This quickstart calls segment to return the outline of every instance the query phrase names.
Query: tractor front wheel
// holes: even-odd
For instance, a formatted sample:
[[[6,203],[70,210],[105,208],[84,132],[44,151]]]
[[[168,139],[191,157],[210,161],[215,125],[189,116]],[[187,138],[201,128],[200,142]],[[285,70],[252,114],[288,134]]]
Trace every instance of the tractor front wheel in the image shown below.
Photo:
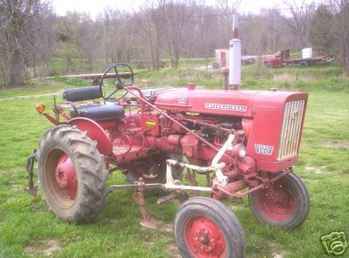
[[[226,207],[220,202],[211,198],[203,197],[194,197],[185,202],[181,207],[176,216],[175,223],[175,234],[176,242],[181,254],[185,258],[244,258],[244,248],[245,244],[243,231],[238,220],[231,210]]]
[[[105,182],[107,178],[107,174],[104,168],[104,161],[103,157],[96,148],[96,144],[88,137],[79,130],[68,125],[59,125],[48,130],[40,142],[39,157],[38,163],[40,184],[47,203],[50,209],[61,219],[72,222],[89,222],[95,218],[104,206],[105,197],[104,199]]]
[[[302,224],[308,215],[309,209],[309,196],[306,187],[300,178],[291,173],[284,176],[272,184],[267,188],[259,190],[250,194],[249,197],[251,209],[256,218],[262,223],[264,223],[279,227],[284,229],[291,230]]]

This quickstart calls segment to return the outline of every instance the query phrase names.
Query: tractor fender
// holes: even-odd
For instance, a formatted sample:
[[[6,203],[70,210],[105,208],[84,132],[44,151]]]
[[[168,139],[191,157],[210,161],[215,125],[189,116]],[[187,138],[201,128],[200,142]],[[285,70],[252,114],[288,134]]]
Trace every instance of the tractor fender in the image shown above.
[[[112,154],[112,143],[109,137],[106,132],[99,124],[92,120],[87,118],[82,117],[78,117],[72,119],[68,121],[68,124],[70,124],[79,128],[82,132],[86,132],[87,136],[93,140],[97,142],[97,148],[100,153],[108,156]]]

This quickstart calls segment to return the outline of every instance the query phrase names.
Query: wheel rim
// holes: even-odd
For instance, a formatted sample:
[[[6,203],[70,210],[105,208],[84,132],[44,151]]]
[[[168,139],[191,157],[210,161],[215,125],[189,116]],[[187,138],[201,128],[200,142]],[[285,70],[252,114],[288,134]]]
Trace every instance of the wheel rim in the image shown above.
[[[281,179],[274,183],[269,187],[267,189],[256,192],[256,206],[261,212],[264,217],[268,220],[278,223],[286,222],[293,218],[293,217],[297,211],[297,198],[296,194],[292,190],[286,180]]]
[[[51,196],[54,200],[57,205],[63,208],[68,208],[72,206],[77,195],[78,182],[73,162],[70,158],[64,151],[56,149],[49,153],[46,165],[46,171],[44,180],[46,181],[47,189],[47,194]]]
[[[200,217],[191,218],[187,223],[185,229],[185,238],[188,248],[195,258],[220,258],[225,257],[226,249],[226,245],[223,231],[220,228],[217,224],[207,217],[199,216]]]

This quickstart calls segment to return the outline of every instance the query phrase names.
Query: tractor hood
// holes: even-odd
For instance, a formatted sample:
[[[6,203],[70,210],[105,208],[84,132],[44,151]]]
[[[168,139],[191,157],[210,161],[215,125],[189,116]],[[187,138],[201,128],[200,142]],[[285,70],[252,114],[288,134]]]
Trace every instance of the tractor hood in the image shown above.
[[[170,89],[169,91],[161,93],[157,96],[155,103],[159,108],[176,112],[194,112],[199,113],[221,115],[245,117],[253,117],[257,110],[261,109],[270,111],[278,109],[279,110],[283,109],[284,104],[289,100],[302,99],[304,98],[306,94],[301,92],[271,91],[230,90],[216,90],[194,89],[180,88],[178,89]]]

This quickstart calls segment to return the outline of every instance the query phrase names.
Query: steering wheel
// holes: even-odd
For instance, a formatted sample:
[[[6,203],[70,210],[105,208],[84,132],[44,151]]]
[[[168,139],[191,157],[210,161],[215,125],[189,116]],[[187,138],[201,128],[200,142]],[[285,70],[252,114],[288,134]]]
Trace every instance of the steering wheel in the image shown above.
[[[100,79],[99,84],[103,99],[110,99],[118,90],[122,89],[126,86],[129,86],[134,84],[134,72],[130,65],[121,63],[119,64],[112,64],[107,67],[103,73],[103,74]],[[106,79],[110,79],[110,78],[115,80],[114,84],[115,88],[109,95],[105,96],[103,89],[104,85],[104,80]],[[128,72],[127,74],[123,73],[124,74],[120,74],[118,68],[127,68],[125,69],[129,71]],[[112,75],[111,72],[113,69],[114,73]]]

